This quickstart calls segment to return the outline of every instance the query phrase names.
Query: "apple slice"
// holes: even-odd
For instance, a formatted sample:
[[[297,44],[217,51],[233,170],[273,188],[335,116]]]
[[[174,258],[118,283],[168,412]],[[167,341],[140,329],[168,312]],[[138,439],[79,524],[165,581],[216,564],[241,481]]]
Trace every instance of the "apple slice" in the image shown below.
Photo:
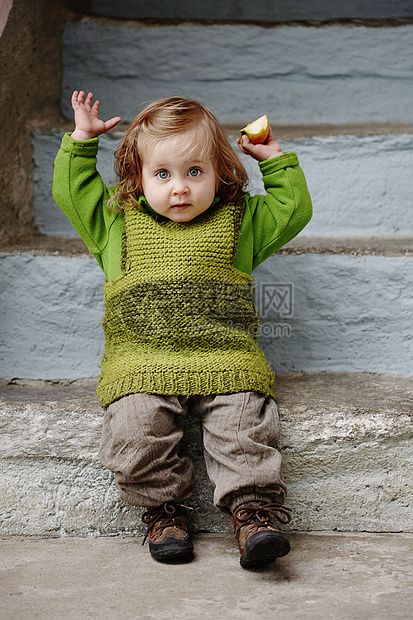
[[[241,136],[244,134],[248,137],[253,144],[263,143],[266,139],[268,135],[270,126],[269,125],[269,121],[267,115],[263,115],[263,116],[245,126],[240,132]]]

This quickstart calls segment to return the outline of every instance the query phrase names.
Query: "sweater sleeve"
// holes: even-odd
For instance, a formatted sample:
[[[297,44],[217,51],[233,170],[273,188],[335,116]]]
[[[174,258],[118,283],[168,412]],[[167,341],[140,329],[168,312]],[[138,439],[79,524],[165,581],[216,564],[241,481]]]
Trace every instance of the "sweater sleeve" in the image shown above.
[[[246,203],[234,265],[237,269],[250,274],[256,267],[298,234],[308,223],[312,216],[312,205],[305,178],[296,154],[292,152],[287,152],[283,155],[259,163],[266,192],[266,195],[246,196]]]
[[[55,160],[53,183],[53,198],[66,215],[102,268],[105,272],[104,256],[110,236],[119,226],[113,226],[120,214],[110,212],[106,207],[107,201],[116,189],[106,187],[96,168],[97,154],[99,139],[95,138],[85,141],[74,141],[67,132],[63,137],[61,146]]]

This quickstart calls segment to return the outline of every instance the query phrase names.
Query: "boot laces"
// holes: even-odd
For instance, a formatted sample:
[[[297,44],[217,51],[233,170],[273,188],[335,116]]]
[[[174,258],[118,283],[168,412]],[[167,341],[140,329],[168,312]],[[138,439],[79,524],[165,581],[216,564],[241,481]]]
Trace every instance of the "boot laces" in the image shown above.
[[[183,509],[187,509],[191,510],[191,508],[180,504],[171,503],[167,502],[157,507],[148,509],[142,516],[142,520],[145,525],[147,525],[147,531],[143,540],[142,545],[144,545],[149,535],[153,533],[162,533],[162,531],[168,527],[175,527],[187,531],[188,529],[187,519]]]
[[[234,514],[234,527],[237,534],[242,527],[249,526],[254,526],[257,528],[269,525],[273,525],[272,516],[282,524],[288,524],[291,520],[291,510],[285,506],[281,506],[275,503],[270,503],[258,505],[257,503],[247,503],[239,507]]]

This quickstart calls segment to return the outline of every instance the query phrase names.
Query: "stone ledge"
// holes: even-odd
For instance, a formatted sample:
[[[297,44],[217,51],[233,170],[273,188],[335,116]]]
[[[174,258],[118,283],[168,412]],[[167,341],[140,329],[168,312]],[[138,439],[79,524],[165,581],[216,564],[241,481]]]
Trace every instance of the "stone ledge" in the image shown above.
[[[408,620],[412,615],[412,556],[413,534],[382,534],[313,532],[290,534],[292,553],[273,564],[254,571],[240,570],[238,549],[233,534],[205,534],[194,537],[195,559],[193,563],[167,566],[154,562],[140,537],[128,536],[117,537],[9,538],[0,542],[1,564],[0,594],[3,620],[91,620],[261,620],[269,618],[289,620]]]
[[[332,124],[302,124],[290,125],[274,123],[273,128],[276,133],[276,138],[282,140],[290,140],[302,138],[313,138],[321,136],[343,136],[348,135],[357,137],[399,135],[413,135],[413,123],[405,122],[366,122],[362,123]],[[238,124],[227,123],[225,127],[228,134],[234,137],[238,137],[240,128]],[[125,124],[125,130],[129,126]]]
[[[106,92],[101,109],[103,118],[119,115],[125,120],[132,120],[137,104],[163,96],[167,92],[202,99],[213,109],[222,122],[238,121],[244,124],[260,109],[283,124],[383,122],[388,121],[413,122],[412,110],[409,106],[411,87],[411,68],[409,53],[410,25],[393,28],[376,28],[333,26],[327,28],[283,27],[275,29],[249,25],[176,25],[159,27],[120,22],[105,24],[99,20],[88,19],[65,24],[63,40],[64,71],[62,104],[64,117],[71,119],[70,95],[79,83],[86,83],[93,93]],[[155,46],[161,55],[168,57],[179,49],[181,54],[174,55],[174,63],[159,67],[153,56]],[[188,66],[188,55],[194,61]],[[139,49],[139,64],[135,61]],[[260,46],[255,45],[259,37]]]
[[[344,254],[354,256],[364,256],[368,255],[379,256],[413,256],[413,236],[375,236],[367,237],[363,236],[355,237],[316,237],[298,236],[287,244],[276,253],[279,254]]]
[[[376,122],[367,122],[340,124],[317,123],[309,124],[275,124],[278,139],[286,139],[309,138],[320,136],[340,136],[349,135],[358,137],[396,135],[413,135],[413,122],[406,122],[378,121]],[[74,131],[74,123],[62,118],[52,124],[44,121],[33,122],[32,131],[53,135]],[[121,121],[115,128],[105,134],[109,137],[118,140],[123,137],[130,123]],[[240,123],[227,122],[222,124],[226,134],[235,138],[239,137]]]
[[[280,254],[345,254],[353,256],[413,256],[413,236],[365,236],[343,237],[317,237],[301,235],[291,241],[276,253]],[[0,245],[0,255],[14,255],[27,254],[35,256],[55,256],[79,258],[88,258],[92,257],[85,244],[80,238],[72,238],[43,234],[35,234],[11,241],[7,244]]]
[[[277,377],[276,387],[282,427],[280,446],[284,461],[284,478],[289,488],[288,504],[295,514],[290,528],[302,530],[412,531],[413,450],[411,440],[413,432],[413,379],[363,373],[286,373]],[[4,534],[85,533],[122,533],[142,530],[139,519],[140,511],[120,504],[112,474],[103,468],[97,459],[102,413],[95,395],[96,380],[62,382],[14,382],[0,386],[0,453],[3,475],[0,483],[1,529]],[[207,478],[202,456],[201,433],[198,421],[187,419],[184,423],[186,449],[194,460],[196,471],[196,492],[191,500],[193,528],[199,531],[228,531],[231,525],[228,517],[217,512],[212,505],[212,488]]]
[[[392,256],[298,253],[298,255],[273,255],[254,272],[257,305],[262,318],[259,337],[260,344],[274,370],[281,373],[291,370],[315,373],[324,371],[376,372],[393,375],[413,376],[412,355],[412,324],[413,300],[410,293],[413,281],[412,256]],[[81,257],[37,256],[19,254],[0,256],[0,269],[3,282],[2,301],[3,320],[0,336],[0,376],[10,380],[14,378],[45,379],[91,377],[98,375],[104,340],[101,323],[104,312],[102,293],[104,274],[95,260]],[[270,290],[278,296],[271,301]]]
[[[70,238],[53,235],[39,234],[34,234],[12,240],[6,244],[0,245],[0,255],[14,255],[27,254],[37,256],[56,256],[73,257],[77,258],[82,257],[92,257],[82,239],[74,237]]]
[[[304,170],[314,207],[313,218],[304,231],[306,236],[328,238],[361,236],[366,237],[396,236],[407,237],[413,235],[413,214],[408,207],[411,201],[411,169],[413,165],[413,136],[401,134],[368,134],[361,136],[353,134],[340,135],[320,134],[310,137],[283,138],[279,133],[278,123],[272,127],[285,151],[295,151]],[[56,132],[36,132],[34,138],[35,168],[35,210],[38,229],[45,234],[72,238],[78,236],[69,221],[53,201],[51,193],[54,160],[61,141],[61,134]],[[105,183],[110,186],[114,182],[113,155],[117,141],[115,134],[101,137],[97,159],[97,167]],[[258,163],[242,153],[240,157],[247,171],[249,179],[248,189],[254,194],[265,192]],[[237,151],[235,136],[230,136],[230,142]]]

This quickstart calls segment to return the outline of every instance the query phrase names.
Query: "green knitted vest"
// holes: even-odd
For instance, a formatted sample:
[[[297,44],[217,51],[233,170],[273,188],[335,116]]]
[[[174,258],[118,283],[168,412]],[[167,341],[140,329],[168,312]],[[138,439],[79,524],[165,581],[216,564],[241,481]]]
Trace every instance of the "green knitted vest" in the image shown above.
[[[218,204],[188,223],[176,223],[169,220],[158,221],[150,215],[132,208],[125,209],[122,257],[122,276],[104,285],[105,310],[103,325],[105,336],[105,350],[102,359],[98,395],[104,407],[123,396],[138,392],[180,395],[230,393],[249,390],[270,395],[273,378],[270,368],[257,344],[258,317],[254,300],[253,278],[233,267],[243,207]]]

